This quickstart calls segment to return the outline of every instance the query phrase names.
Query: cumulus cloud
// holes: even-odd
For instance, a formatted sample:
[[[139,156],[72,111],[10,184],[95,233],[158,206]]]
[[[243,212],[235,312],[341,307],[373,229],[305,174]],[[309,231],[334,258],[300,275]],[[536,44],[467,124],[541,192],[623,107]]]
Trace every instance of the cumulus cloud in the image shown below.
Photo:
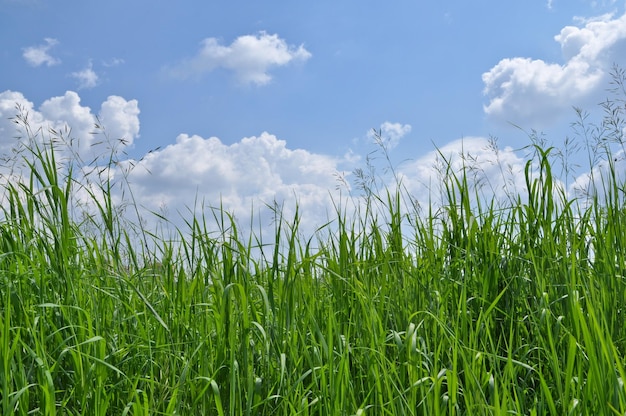
[[[35,133],[36,140],[48,140],[54,136],[49,133],[50,129],[62,132],[78,164],[74,172],[77,186],[82,183],[79,199],[83,209],[96,209],[85,190],[93,192],[100,199],[102,190],[95,186],[100,178],[110,178],[117,184],[128,184],[148,227],[157,225],[158,219],[149,212],[160,212],[165,209],[176,226],[184,227],[183,219],[189,219],[190,210],[199,215],[201,209],[208,211],[210,207],[222,207],[233,214],[245,227],[253,217],[267,227],[272,227],[272,207],[277,206],[288,220],[297,210],[303,214],[302,227],[309,233],[333,216],[333,198],[339,198],[338,173],[343,164],[350,171],[354,156],[335,157],[287,147],[287,142],[265,131],[257,136],[246,137],[232,144],[226,144],[216,137],[205,138],[195,135],[180,134],[174,143],[136,159],[126,159],[123,153],[117,152],[116,163],[110,164],[107,157],[116,145],[122,150],[139,135],[139,109],[136,101],[112,96],[102,103],[97,114],[88,107],[81,105],[79,94],[69,91],[62,96],[50,98],[37,107],[19,92],[5,91],[0,94],[0,153],[10,156],[20,143],[16,136],[26,140],[25,127],[9,120],[19,113],[28,114],[29,130]],[[128,203],[128,189],[124,192],[116,185],[112,199],[120,208]],[[96,122],[103,126],[110,141],[101,135],[92,135]],[[64,162],[71,155],[64,151],[57,159]],[[7,177],[8,171],[1,167],[0,181]],[[118,142],[117,138],[125,138],[128,142]]]
[[[622,184],[626,182],[626,159],[623,149],[612,154],[612,160],[600,159],[596,163],[590,170],[577,176],[569,186],[568,193],[572,198],[577,198],[584,203],[593,204],[593,199],[596,198],[601,201],[608,197],[610,192],[615,192],[609,185],[613,183]]]
[[[30,130],[37,133],[39,139],[44,140],[49,136],[48,132],[52,130],[64,134],[64,139],[72,142],[80,156],[88,157],[95,153],[106,151],[102,148],[94,144],[104,142],[103,138],[93,134],[96,123],[101,120],[103,124],[110,124],[106,131],[106,135],[113,141],[124,139],[119,148],[130,145],[139,134],[139,109],[137,100],[127,100],[118,96],[110,96],[102,104],[98,114],[94,114],[90,108],[82,105],[80,97],[76,92],[68,91],[62,96],[53,97],[43,102],[37,109],[33,103],[25,98],[21,92],[5,91],[0,94],[0,150],[6,151],[16,147],[17,141],[16,136],[26,140],[24,127],[13,122],[16,116],[28,114],[28,121]]]
[[[398,173],[403,185],[420,204],[443,204],[447,193],[445,187],[446,181],[450,179],[452,175],[458,175],[465,170],[470,189],[476,191],[472,196],[478,195],[489,201],[495,197],[497,201],[506,202],[525,191],[524,168],[527,160],[518,154],[510,147],[500,148],[495,140],[481,137],[466,137],[451,142],[437,149],[432,151],[410,163],[401,166]]]
[[[54,46],[58,44],[57,40],[53,38],[44,38],[45,43],[40,45],[27,47],[23,49],[23,56],[27,63],[32,66],[37,67],[42,65],[51,66],[59,64],[60,60],[50,55],[49,52]]]
[[[289,149],[286,142],[269,133],[265,132],[257,136],[248,137],[229,145],[215,137],[205,138],[195,135],[180,134],[175,143],[147,155],[140,162],[134,162],[129,178],[142,205],[158,211],[159,207],[167,207],[169,212],[185,212],[194,205],[194,201],[199,198],[208,206],[216,207],[222,205],[245,223],[249,220],[253,207],[268,214],[265,205],[272,206],[276,203],[283,208],[287,217],[295,213],[295,203],[301,212],[305,212],[304,221],[310,230],[315,223],[320,224],[327,220],[332,206],[331,193],[337,186],[336,174],[343,160],[321,154],[312,153],[302,149]],[[267,225],[271,221],[263,221]]]
[[[78,89],[88,89],[93,88],[97,85],[99,81],[99,77],[93,68],[91,61],[84,69],[71,73],[70,76],[78,81]]]
[[[560,44],[565,63],[552,63],[541,60],[522,57],[505,58],[481,76],[484,83],[484,93],[488,98],[488,103],[484,107],[485,114],[495,119],[520,123],[542,124],[556,119],[563,113],[570,110],[572,105],[580,105],[587,102],[602,90],[611,66],[625,52],[626,42],[626,13],[619,18],[615,18],[611,15],[605,15],[590,19],[579,20],[581,26],[565,26],[554,39]]]
[[[120,97],[112,96],[102,103],[100,111],[97,115],[88,107],[81,105],[80,98],[76,92],[68,91],[62,96],[53,97],[43,102],[38,108],[21,93],[13,91],[0,92],[0,203],[5,202],[4,185],[8,182],[15,184],[27,179],[29,168],[25,161],[38,165],[37,159],[33,157],[28,149],[34,149],[42,144],[55,146],[59,174],[62,178],[68,171],[68,162],[74,167],[73,172],[76,193],[70,203],[76,207],[93,207],[94,200],[88,196],[88,190],[99,190],[94,184],[101,183],[99,177],[110,165],[111,158],[120,159],[124,157],[123,151],[139,134],[138,104],[136,100],[126,100]],[[112,124],[106,131],[96,128],[98,120]],[[95,192],[95,196],[102,202],[102,193]],[[113,195],[117,202],[123,199],[122,195]],[[82,212],[82,208],[74,212]]]
[[[168,71],[173,75],[180,78],[185,78],[199,76],[218,68],[222,68],[234,72],[236,79],[243,84],[265,85],[271,81],[272,77],[269,72],[271,68],[283,66],[293,61],[306,61],[313,55],[302,46],[295,47],[288,44],[276,34],[271,35],[261,30],[258,34],[240,36],[227,46],[222,45],[217,38],[208,38],[202,41],[200,51],[192,58],[184,61]]]

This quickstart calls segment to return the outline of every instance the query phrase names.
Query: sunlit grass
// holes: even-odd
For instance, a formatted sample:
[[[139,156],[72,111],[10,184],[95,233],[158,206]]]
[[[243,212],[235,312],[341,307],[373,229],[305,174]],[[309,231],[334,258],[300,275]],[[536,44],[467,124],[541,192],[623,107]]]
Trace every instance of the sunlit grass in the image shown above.
[[[70,203],[77,184],[70,169],[59,170],[53,144],[30,146],[25,156],[29,169],[24,182],[6,182],[0,236],[0,414],[127,415],[179,414],[184,415],[311,415],[573,414],[622,415],[626,412],[626,369],[626,208],[623,187],[612,163],[599,182],[603,189],[581,204],[556,185],[554,150],[537,145],[525,173],[528,192],[512,197],[507,205],[479,198],[465,172],[444,171],[444,206],[419,213],[407,212],[412,196],[388,188],[366,195],[354,214],[338,208],[334,219],[310,239],[299,231],[300,217],[286,218],[278,211],[270,247],[251,231],[244,234],[224,209],[215,209],[212,216],[188,218],[176,244],[142,230],[140,245],[116,213],[107,179],[90,193],[98,213],[77,222]]]

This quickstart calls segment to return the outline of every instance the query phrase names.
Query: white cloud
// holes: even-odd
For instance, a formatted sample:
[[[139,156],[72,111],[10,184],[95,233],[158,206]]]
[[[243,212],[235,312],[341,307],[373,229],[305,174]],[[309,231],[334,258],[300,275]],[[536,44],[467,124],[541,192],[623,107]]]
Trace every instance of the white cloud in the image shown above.
[[[602,0],[600,1],[594,0],[590,2],[592,6],[593,7],[597,8],[598,7],[604,8],[615,4],[616,2],[616,0]]]
[[[265,204],[271,205],[275,202],[284,206],[286,216],[294,215],[296,200],[300,211],[304,213],[303,220],[309,230],[327,220],[331,206],[331,193],[337,186],[336,174],[343,160],[298,149],[289,149],[285,141],[265,132],[258,136],[244,138],[236,143],[229,145],[215,137],[205,138],[183,134],[178,136],[175,143],[145,156],[141,161],[136,163],[129,177],[139,202],[154,211],[165,205],[170,213],[186,213],[188,208],[192,208],[197,197],[209,206],[217,207],[221,204],[244,224],[248,223],[252,208],[261,210],[265,219],[264,224],[269,225],[268,210],[263,208]]]
[[[465,137],[451,142],[425,155],[411,163],[402,165],[398,171],[402,183],[415,199],[421,204],[426,206],[430,203],[437,205],[445,203],[446,190],[444,186],[447,180],[451,180],[451,175],[459,175],[465,170],[469,187],[473,191],[471,197],[478,195],[488,201],[495,197],[497,201],[506,202],[513,197],[525,191],[524,169],[526,160],[518,155],[511,147],[499,148],[494,140],[478,137]]]
[[[97,85],[99,81],[99,77],[93,68],[91,61],[83,70],[71,73],[70,76],[74,78],[78,81],[78,89],[88,89],[93,88]]]
[[[14,148],[18,147],[19,141],[17,137],[21,135],[16,130],[16,125],[13,119],[16,115],[18,106],[28,112],[31,123],[36,126],[40,124],[41,120],[41,114],[36,112],[32,113],[33,103],[27,100],[22,93],[8,90],[0,93],[0,153],[1,157],[10,152]]]
[[[34,46],[28,47],[23,49],[23,56],[29,65],[36,67],[43,65],[50,66],[56,65],[62,62],[58,59],[53,57],[49,54],[50,49],[59,43],[55,38],[44,38],[45,44]]]
[[[292,61],[305,61],[313,55],[302,46],[295,47],[287,44],[285,40],[280,38],[275,34],[271,35],[262,31],[255,35],[246,35],[238,37],[228,46],[221,45],[218,39],[210,38],[204,39],[196,56],[179,64],[169,71],[172,75],[182,78],[198,76],[218,68],[223,68],[233,72],[240,83],[262,85],[267,84],[272,78],[269,72],[271,68],[286,65]]]
[[[390,150],[394,148],[398,145],[400,141],[406,134],[410,133],[412,127],[408,124],[394,123],[388,121],[384,121],[386,122],[382,123],[378,132],[381,136],[380,139],[384,141],[384,144],[387,149]],[[370,131],[367,135],[369,139],[374,139],[376,137],[377,133]]]
[[[138,137],[140,128],[139,115],[140,112],[137,100],[127,100],[119,96],[109,96],[107,100],[102,104],[99,114],[99,119],[102,125],[106,130],[107,136],[114,140],[122,140],[129,145],[133,144],[134,139]]]
[[[265,226],[272,228],[272,211],[265,206],[281,205],[286,219],[292,218],[297,208],[302,215],[302,227],[309,233],[333,216],[333,197],[339,198],[337,172],[344,163],[350,171],[355,155],[337,158],[300,149],[290,149],[285,141],[265,132],[258,136],[246,137],[233,144],[226,144],[216,137],[206,138],[181,134],[173,144],[147,154],[136,160],[125,159],[123,152],[116,153],[120,163],[108,164],[111,147],[118,145],[122,151],[124,143],[117,142],[117,138],[126,138],[130,145],[139,133],[139,109],[136,101],[113,96],[103,102],[97,115],[88,107],[81,105],[79,94],[69,91],[62,96],[49,98],[37,108],[19,92],[5,91],[0,94],[0,149],[3,156],[18,146],[17,135],[25,139],[26,133],[8,118],[16,116],[16,102],[27,113],[31,132],[36,132],[36,140],[50,140],[49,128],[64,133],[64,140],[72,145],[65,152],[62,144],[57,160],[66,161],[70,151],[79,156],[74,174],[93,175],[88,177],[76,177],[77,183],[81,183],[98,194],[101,190],[87,184],[97,179],[94,172],[111,178],[118,183],[127,179],[135,199],[148,226],[154,226],[158,220],[148,211],[158,212],[165,207],[172,221],[179,226],[184,226],[179,213],[189,220],[189,210],[193,209],[196,201],[201,201],[205,209],[222,206],[229,212],[233,213],[244,229],[253,216]],[[112,198],[120,207],[128,202],[128,189],[124,196],[117,186]],[[102,135],[91,135],[99,119],[111,140],[107,141]],[[83,191],[80,200],[84,207],[95,208]],[[0,181],[8,171],[0,167]],[[94,170],[93,160],[103,169]]]
[[[115,67],[121,65],[125,63],[124,59],[118,58],[112,58],[112,59],[105,61],[102,62],[102,65],[106,67]]]
[[[626,51],[626,14],[618,18],[608,14],[581,22],[582,26],[565,26],[554,39],[560,44],[565,64],[551,63],[538,59],[518,57],[504,59],[483,75],[484,93],[490,102],[483,107],[486,114],[495,119],[527,125],[528,123],[541,125],[554,120],[574,105],[580,106],[583,102],[587,103],[603,90],[610,67]]]
[[[95,175],[102,173],[102,167],[110,164],[110,156],[117,158],[124,157],[122,152],[139,134],[138,108],[136,100],[126,100],[120,97],[112,96],[102,103],[99,115],[94,114],[89,107],[82,106],[78,94],[69,90],[63,96],[53,97],[43,102],[38,109],[19,92],[5,91],[0,93],[0,204],[5,200],[3,184],[9,181],[14,184],[22,180],[28,173],[28,168],[24,162],[24,158],[37,164],[28,150],[43,143],[50,144],[53,140],[56,150],[56,159],[59,164],[59,176],[68,172],[64,167],[70,161],[74,166],[74,179],[89,188],[89,182],[96,179]],[[93,200],[87,197],[86,188],[80,188],[74,196],[73,203],[93,207]],[[106,137],[94,128],[99,119],[111,123]],[[114,195],[117,201],[121,200],[121,195]],[[122,137],[127,141],[119,141]]]
[[[63,133],[67,141],[72,140],[74,148],[81,157],[88,158],[105,150],[105,146],[110,145],[103,138],[93,134],[95,125],[100,118],[103,123],[111,124],[106,131],[109,139],[116,142],[123,138],[126,144],[120,144],[121,148],[132,144],[139,133],[139,108],[136,100],[127,100],[118,96],[110,96],[102,104],[98,115],[94,114],[90,108],[81,105],[79,96],[76,92],[68,91],[62,96],[53,97],[43,102],[38,109],[19,92],[5,91],[0,94],[0,150],[4,153],[12,148],[16,147],[17,141],[16,136],[26,140],[26,132],[19,130],[19,126],[10,119],[18,115],[17,104],[21,107],[23,114],[27,114],[31,132],[37,132],[40,140],[48,138],[50,129]],[[94,145],[102,141],[102,145]]]
[[[578,175],[570,185],[567,193],[573,198],[577,198],[584,203],[593,204],[593,198],[597,197],[600,202],[609,196],[610,192],[616,191],[611,188],[611,183],[624,184],[626,179],[626,160],[623,149],[611,155],[613,160],[609,163],[606,159],[598,160],[591,170]]]

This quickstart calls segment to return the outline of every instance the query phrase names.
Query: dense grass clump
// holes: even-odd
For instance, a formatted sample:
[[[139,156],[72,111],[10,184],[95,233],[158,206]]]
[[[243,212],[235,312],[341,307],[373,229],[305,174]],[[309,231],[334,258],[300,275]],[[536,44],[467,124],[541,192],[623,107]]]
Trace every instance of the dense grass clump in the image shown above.
[[[103,197],[73,179],[71,167],[59,171],[54,145],[31,143],[26,156],[28,174],[20,181],[5,182],[0,231],[0,414],[125,415],[153,414],[210,415],[319,415],[564,414],[623,415],[626,411],[626,324],[626,209],[624,189],[610,154],[607,173],[594,179],[602,188],[582,202],[568,196],[553,175],[553,150],[537,146],[526,170],[527,193],[515,196],[507,206],[477,198],[465,172],[446,172],[444,206],[411,216],[402,208],[409,196],[393,189],[370,195],[354,216],[338,208],[336,219],[324,227],[315,239],[304,238],[298,229],[300,216],[275,221],[275,242],[263,248],[255,237],[243,238],[234,219],[221,209],[212,218],[189,218],[177,245],[143,231],[139,245],[122,219],[116,216],[108,178],[99,184]],[[70,202],[77,186],[93,197],[96,214],[78,220]],[[217,224],[220,233],[209,231],[208,223]]]

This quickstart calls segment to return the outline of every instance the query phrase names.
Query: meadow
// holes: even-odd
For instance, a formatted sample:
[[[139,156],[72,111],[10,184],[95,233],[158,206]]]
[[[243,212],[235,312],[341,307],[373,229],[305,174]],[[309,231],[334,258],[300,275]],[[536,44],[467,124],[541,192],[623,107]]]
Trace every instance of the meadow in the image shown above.
[[[626,411],[626,194],[616,164],[622,157],[624,101],[616,99],[604,103],[605,116],[598,129],[583,129],[592,167],[602,162],[607,169],[595,172],[596,191],[574,198],[561,186],[554,167],[560,163],[558,150],[532,141],[525,172],[526,192],[498,202],[479,197],[467,171],[444,170],[441,184],[446,202],[436,209],[410,210],[412,198],[399,186],[363,193],[357,214],[340,209],[313,237],[299,231],[299,214],[285,219],[278,210],[273,239],[263,240],[236,222],[230,213],[218,207],[206,216],[190,216],[176,243],[157,234],[131,227],[117,214],[108,179],[98,184],[104,199],[91,192],[96,214],[78,218],[71,202],[77,186],[71,167],[61,170],[54,144],[33,142],[18,155],[28,168],[24,180],[4,182],[0,242],[0,413],[26,415],[463,415],[504,414],[535,415],[624,415]],[[137,230],[149,244],[137,245],[132,230]]]

